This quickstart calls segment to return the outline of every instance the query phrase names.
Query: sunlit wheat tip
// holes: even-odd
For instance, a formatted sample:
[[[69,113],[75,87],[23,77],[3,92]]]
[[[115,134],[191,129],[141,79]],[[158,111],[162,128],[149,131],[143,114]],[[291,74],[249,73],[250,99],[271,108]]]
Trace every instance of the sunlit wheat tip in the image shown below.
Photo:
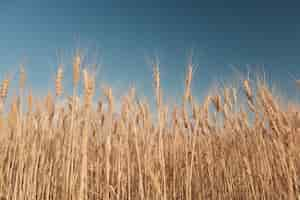
[[[75,88],[78,83],[80,79],[80,72],[81,60],[81,56],[78,54],[76,54],[76,55],[73,62],[73,85]]]
[[[10,82],[9,78],[7,78],[3,80],[2,83],[0,90],[0,98],[3,100],[1,101],[5,101],[6,98],[8,94],[8,90],[10,83]]]
[[[244,90],[249,101],[253,102],[253,95],[249,81],[250,80],[244,80],[243,83]]]
[[[58,97],[62,95],[63,89],[62,83],[63,75],[63,70],[62,65],[60,65],[57,70],[56,78],[55,82],[55,86],[56,96],[58,96]]]

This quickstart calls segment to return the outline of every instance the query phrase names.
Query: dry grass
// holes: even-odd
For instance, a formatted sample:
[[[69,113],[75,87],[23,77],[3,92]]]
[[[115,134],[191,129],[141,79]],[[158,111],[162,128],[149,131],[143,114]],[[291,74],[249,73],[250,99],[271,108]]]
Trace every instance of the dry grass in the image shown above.
[[[50,93],[44,98],[34,97],[31,92],[25,98],[23,91],[9,101],[4,102],[8,95],[10,78],[3,79],[0,91],[1,104],[10,109],[6,112],[2,112],[0,118],[0,199],[138,199],[284,199],[299,199],[300,191],[300,119],[300,110],[297,104],[281,105],[267,87],[263,84],[250,84],[249,79],[242,82],[240,88],[225,87],[222,92],[206,97],[203,103],[197,103],[192,97],[191,85],[193,66],[188,67],[182,106],[169,107],[162,99],[162,92],[160,84],[160,74],[158,65],[154,65],[154,89],[157,111],[151,112],[147,103],[138,99],[133,88],[122,98],[120,111],[116,109],[115,101],[112,89],[107,87],[103,89],[105,99],[99,99],[97,106],[93,104],[96,85],[95,75],[86,68],[81,68],[82,58],[79,54],[74,57],[73,68],[73,94],[65,100],[65,106],[52,96],[63,98],[63,69],[59,65],[56,76],[54,94]],[[19,88],[25,90],[25,71],[23,66],[20,71]],[[76,93],[82,71],[83,93],[81,99]],[[245,93],[241,98],[237,92],[241,87]],[[246,103],[237,103],[244,99]]]

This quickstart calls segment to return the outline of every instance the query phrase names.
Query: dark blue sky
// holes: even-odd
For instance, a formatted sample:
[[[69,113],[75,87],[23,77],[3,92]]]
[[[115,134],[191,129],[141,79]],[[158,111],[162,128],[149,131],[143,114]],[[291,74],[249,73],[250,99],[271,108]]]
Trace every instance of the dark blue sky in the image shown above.
[[[300,78],[300,3],[289,4],[283,1],[228,1],[220,2],[198,1],[154,0],[150,1],[134,0],[112,0],[108,1],[98,0],[53,0],[49,1],[45,0],[1,0],[0,5],[0,69],[1,75],[5,72],[15,72],[18,64],[25,58],[31,85],[41,92],[51,84],[58,61],[56,54],[59,48],[63,53],[64,63],[69,64],[69,60],[75,48],[82,47],[87,49],[90,60],[100,61],[102,65],[99,75],[99,83],[108,83],[121,92],[132,83],[147,96],[151,92],[151,67],[147,61],[155,56],[159,57],[161,65],[162,84],[171,95],[176,96],[181,92],[183,85],[185,68],[191,48],[194,53],[194,62],[199,65],[199,69],[195,75],[193,86],[195,93],[201,94],[213,81],[233,77],[232,64],[237,70],[244,71],[252,67],[246,64],[259,64],[264,65],[264,70],[272,82],[276,82],[286,91],[291,91],[295,89],[291,75]],[[70,72],[70,66],[66,66],[66,70]]]

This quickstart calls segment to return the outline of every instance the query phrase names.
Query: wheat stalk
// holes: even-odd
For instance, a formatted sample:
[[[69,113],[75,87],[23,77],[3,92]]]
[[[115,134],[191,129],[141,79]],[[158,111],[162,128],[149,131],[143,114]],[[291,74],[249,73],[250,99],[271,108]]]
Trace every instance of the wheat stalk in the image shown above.
[[[3,102],[4,102],[7,97],[8,93],[8,89],[10,84],[10,80],[9,78],[5,78],[2,82],[2,84],[0,90],[0,97]]]
[[[90,73],[86,70],[88,69],[84,69],[83,71],[83,75],[84,91],[84,102],[87,107],[90,107],[92,104],[95,88],[95,78],[89,74]]]
[[[186,76],[185,83],[185,87],[184,100],[184,104],[185,106],[185,102],[189,100],[191,104],[192,102],[191,88],[191,84],[193,72],[193,66],[190,64],[189,63],[188,70]]]
[[[109,87],[106,88],[105,89],[104,87],[103,92],[108,102],[108,111],[110,115],[113,114],[114,110],[114,99],[112,93],[112,89]]]
[[[156,98],[156,102],[157,108],[160,108],[161,104],[161,98],[160,83],[160,73],[158,64],[154,64],[153,68],[154,82],[155,94]]]
[[[217,111],[217,112],[221,112],[222,110],[222,103],[221,96],[219,95],[215,95],[212,99],[212,101]]]
[[[62,81],[63,77],[63,69],[62,65],[59,65],[58,69],[57,70],[55,82],[55,88],[56,96],[59,97],[62,95],[63,91]]]
[[[22,91],[25,87],[26,78],[26,74],[25,70],[24,65],[20,65],[19,74],[20,72],[19,81],[19,87]]]
[[[77,53],[74,58],[73,63],[73,87],[76,88],[80,79],[80,70],[82,61],[81,56],[79,53]]]

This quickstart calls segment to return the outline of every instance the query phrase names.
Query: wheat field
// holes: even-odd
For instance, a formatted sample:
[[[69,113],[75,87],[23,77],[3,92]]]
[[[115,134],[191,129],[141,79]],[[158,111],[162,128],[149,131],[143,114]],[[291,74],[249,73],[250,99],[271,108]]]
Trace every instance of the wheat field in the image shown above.
[[[120,99],[115,99],[112,88],[106,87],[101,90],[101,98],[95,99],[97,79],[94,72],[83,66],[83,57],[77,53],[73,59],[73,92],[67,94],[62,83],[64,78],[64,66],[58,66],[54,83],[55,90],[44,97],[34,96],[30,89],[26,87],[26,70],[21,66],[18,75],[18,93],[9,97],[12,79],[9,75],[2,80],[0,92],[1,111],[0,120],[0,200],[65,199],[93,200],[124,199],[132,200],[179,199],[193,200],[201,199],[300,199],[300,108],[296,103],[280,102],[263,81],[241,80],[240,85],[224,87],[208,95],[200,102],[196,101],[191,90],[194,68],[191,64],[186,69],[185,87],[180,105],[172,106],[164,101],[161,85],[159,66],[154,64],[153,69],[153,87],[155,110],[151,109],[146,100],[140,100],[133,87]],[[120,110],[116,108],[116,101],[121,102]]]

